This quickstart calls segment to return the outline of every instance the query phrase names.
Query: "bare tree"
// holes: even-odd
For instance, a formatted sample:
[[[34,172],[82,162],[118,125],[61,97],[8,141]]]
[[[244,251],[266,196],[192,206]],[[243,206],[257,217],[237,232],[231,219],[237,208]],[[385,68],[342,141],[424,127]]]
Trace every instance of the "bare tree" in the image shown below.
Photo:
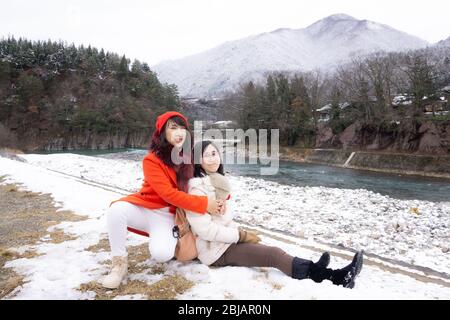
[[[363,111],[363,116],[365,121],[371,121],[373,118],[373,111],[370,103],[369,96],[370,89],[369,84],[369,80],[367,76],[366,64],[364,60],[360,58],[354,58],[350,64],[338,68],[336,75],[336,80],[338,81],[343,97],[355,104]]]
[[[377,117],[383,117],[391,115],[390,104],[391,88],[393,75],[394,63],[392,57],[382,52],[377,52],[368,57],[365,61],[365,69],[368,79],[369,77],[376,101],[375,103],[376,107],[375,112]]]
[[[423,102],[426,97],[433,95],[436,90],[435,85],[435,71],[433,65],[429,62],[428,58],[424,53],[418,52],[414,52],[406,57],[406,63],[402,68],[409,80],[410,91],[414,97],[415,115],[421,115]]]

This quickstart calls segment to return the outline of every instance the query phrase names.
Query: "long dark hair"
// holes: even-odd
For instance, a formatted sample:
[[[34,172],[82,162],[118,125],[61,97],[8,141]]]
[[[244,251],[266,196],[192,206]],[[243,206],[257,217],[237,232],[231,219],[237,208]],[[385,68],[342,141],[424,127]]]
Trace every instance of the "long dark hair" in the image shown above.
[[[202,177],[207,175],[207,174],[201,165],[201,158],[203,155],[205,149],[210,145],[211,145],[218,151],[221,162],[217,171],[219,173],[225,176],[222,159],[220,156],[220,153],[218,148],[212,141],[208,140],[202,140],[204,141],[197,142],[194,148],[194,177]]]
[[[185,192],[188,192],[188,181],[193,177],[194,171],[193,161],[192,157],[193,135],[187,123],[179,116],[176,116],[169,118],[158,134],[157,129],[153,134],[150,147],[150,151],[154,152],[166,165],[172,168],[176,171],[178,189]],[[186,131],[186,138],[182,148],[181,155],[184,160],[180,165],[176,165],[172,162],[171,155],[174,146],[167,141],[165,131],[169,120],[171,120],[180,126],[185,127]]]

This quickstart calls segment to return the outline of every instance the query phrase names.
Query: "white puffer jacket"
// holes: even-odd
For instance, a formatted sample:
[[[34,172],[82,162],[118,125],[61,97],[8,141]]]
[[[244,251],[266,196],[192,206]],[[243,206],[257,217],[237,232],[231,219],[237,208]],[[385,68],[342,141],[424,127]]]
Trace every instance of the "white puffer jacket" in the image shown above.
[[[237,224],[233,220],[233,213],[231,201],[227,201],[227,209],[225,214],[221,216],[211,215],[207,213],[201,214],[191,211],[186,211],[186,216],[191,226],[192,232],[198,236],[196,241],[199,260],[205,265],[209,265],[215,262],[228,248],[233,243],[237,243],[239,239],[239,233]],[[215,199],[215,189],[210,180],[209,176],[198,178],[192,178],[189,182],[189,193],[195,195],[207,195],[209,199]]]

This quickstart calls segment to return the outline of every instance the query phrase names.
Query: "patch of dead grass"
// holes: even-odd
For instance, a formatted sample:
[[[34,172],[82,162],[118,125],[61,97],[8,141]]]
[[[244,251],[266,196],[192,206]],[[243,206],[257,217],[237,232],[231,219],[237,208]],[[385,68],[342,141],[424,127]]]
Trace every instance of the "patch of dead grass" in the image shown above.
[[[2,270],[2,274],[0,277],[0,284],[1,282],[0,291],[0,299],[2,299],[7,296],[11,294],[15,289],[23,285],[24,283],[23,281],[24,277],[19,275],[17,275],[13,272],[11,271],[7,271],[4,275]]]
[[[70,235],[64,232],[64,230],[57,228],[55,230],[50,233],[50,239],[52,239],[48,242],[58,244],[63,242],[70,241],[77,239],[77,237]]]
[[[15,251],[5,248],[0,247],[0,269],[4,266],[7,261],[24,258],[28,259],[37,257],[43,255],[33,250],[28,250],[21,254]]]
[[[85,249],[88,251],[94,252],[95,253],[107,251],[110,249],[109,242],[107,238],[101,238],[99,242],[98,243],[87,248]]]
[[[6,248],[0,247],[0,299],[2,299],[11,293],[16,288],[23,285],[23,281],[24,277],[16,274],[12,269],[8,268],[4,268],[5,262],[16,259],[21,257],[19,254],[13,251]]]
[[[74,214],[73,212],[65,210],[60,210],[56,207],[52,198],[49,194],[36,193],[24,190],[20,190],[20,186],[15,184],[0,184],[0,197],[2,201],[0,208],[0,243],[3,245],[0,248],[0,299],[10,295],[14,289],[23,285],[24,277],[15,273],[11,268],[4,267],[7,261],[23,258],[31,259],[40,256],[36,251],[28,250],[20,254],[8,248],[35,244],[44,236],[48,234],[47,229],[63,221],[70,221],[74,222],[86,220],[87,217]],[[66,234],[60,229],[56,229],[50,234],[51,242],[56,243],[74,239],[74,237]],[[0,183],[4,182],[6,175],[0,176]]]
[[[4,191],[9,192],[17,192],[18,190],[17,186],[15,185],[6,185],[5,189],[7,189]]]
[[[55,205],[53,200],[49,194],[44,194],[27,191],[21,191],[17,185],[13,184],[0,185],[0,196],[2,199],[2,206],[0,206],[0,243],[7,247],[17,247],[23,245],[32,244],[38,241],[48,233],[47,229],[63,221],[67,221],[76,222],[86,220],[86,216],[77,215],[70,211],[66,210],[59,210]],[[61,232],[56,232],[54,236],[57,239],[61,239]],[[0,178],[0,182],[4,181],[4,176]]]
[[[137,246],[130,246],[128,249],[128,257],[129,269],[128,269],[131,274],[135,274],[143,272],[149,267],[144,264],[145,260],[146,262],[150,257],[150,255],[147,242]]]
[[[165,277],[156,283],[150,284],[140,280],[129,280],[118,288],[114,290],[103,288],[99,282],[93,281],[83,284],[79,287],[79,291],[86,292],[90,291],[95,292],[97,300],[109,300],[119,296],[140,294],[144,296],[148,299],[164,300],[175,299],[177,295],[183,293],[194,285],[194,283],[179,275]],[[147,242],[140,245],[128,247],[128,275],[141,273],[152,274],[164,274],[167,270],[166,264],[155,264],[150,266],[144,263],[150,258],[150,256]],[[102,238],[98,243],[87,248],[88,251],[96,252],[109,251],[109,243],[107,238]],[[110,268],[111,260],[106,260],[109,265],[108,271]]]
[[[120,296],[140,294],[151,300],[172,300],[176,298],[176,296],[183,293],[192,287],[194,283],[179,275],[172,276],[168,276],[152,284],[149,284],[143,281],[137,280],[131,280],[114,290],[103,288],[100,283],[93,281],[83,284],[78,289],[83,292],[95,292],[96,296],[95,299],[100,300],[110,300]]]
[[[17,253],[6,248],[4,248],[0,247],[0,267],[2,267],[6,261],[14,259],[17,257]]]

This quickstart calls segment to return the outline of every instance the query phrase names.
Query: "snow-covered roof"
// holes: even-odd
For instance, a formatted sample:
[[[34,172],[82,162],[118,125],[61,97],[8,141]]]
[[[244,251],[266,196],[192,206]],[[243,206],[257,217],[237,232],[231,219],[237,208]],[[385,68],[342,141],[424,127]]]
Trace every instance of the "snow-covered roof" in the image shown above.
[[[344,109],[350,106],[350,103],[346,102],[342,103],[339,104],[340,109]]]
[[[394,105],[408,105],[412,104],[412,99],[410,96],[404,95],[398,95],[393,98],[392,103]]]
[[[331,110],[332,106],[331,108],[331,104],[328,104],[319,109],[316,109],[317,112],[321,112]]]
[[[316,109],[317,112],[323,112],[330,111],[332,108],[332,104],[328,104],[319,109]],[[351,104],[347,102],[343,102],[345,103],[339,103],[338,105],[341,110],[346,108],[350,106]]]

